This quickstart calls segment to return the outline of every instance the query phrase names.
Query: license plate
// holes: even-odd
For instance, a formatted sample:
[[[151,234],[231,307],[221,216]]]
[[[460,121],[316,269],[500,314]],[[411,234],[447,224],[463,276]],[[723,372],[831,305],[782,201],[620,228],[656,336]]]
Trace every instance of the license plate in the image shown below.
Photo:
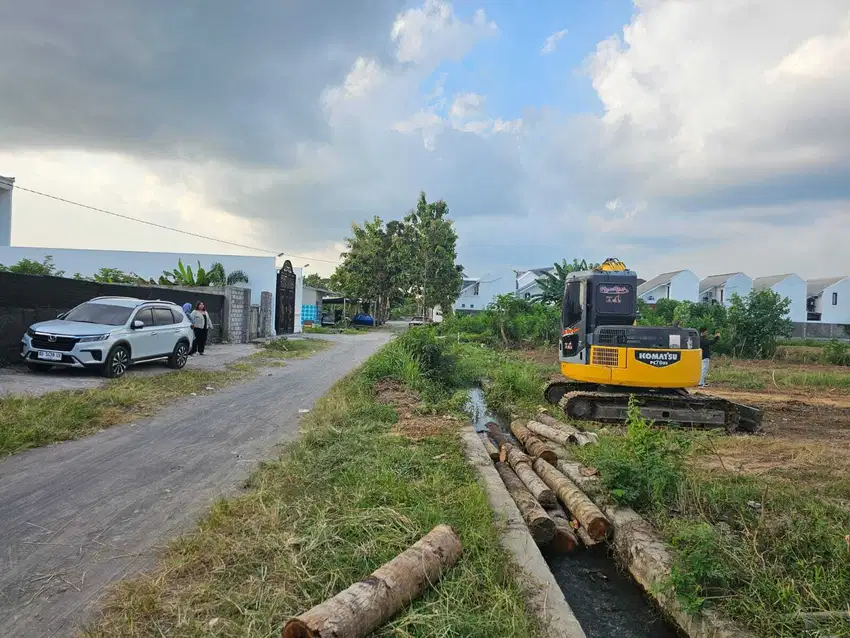
[[[38,351],[37,358],[41,360],[58,361],[62,361],[62,354],[57,352],[42,351]]]

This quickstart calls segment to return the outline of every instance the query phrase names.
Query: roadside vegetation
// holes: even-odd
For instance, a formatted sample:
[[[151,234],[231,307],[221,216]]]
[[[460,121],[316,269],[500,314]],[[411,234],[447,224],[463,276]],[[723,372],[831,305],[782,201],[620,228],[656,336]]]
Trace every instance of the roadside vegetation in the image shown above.
[[[331,345],[327,341],[278,339],[267,343],[255,354],[243,361],[231,364],[224,371],[210,371],[187,369],[151,376],[136,375],[133,368],[122,378],[108,381],[102,386],[84,390],[67,390],[52,392],[39,396],[17,395],[0,396],[0,455],[10,454],[60,441],[78,438],[117,424],[126,423],[140,417],[148,416],[168,402],[184,396],[209,393],[236,382],[250,378],[258,367],[281,364],[287,358],[308,356]]]
[[[462,538],[463,557],[434,588],[373,635],[391,636],[538,637],[535,621],[525,610],[523,595],[500,545],[489,503],[462,451],[455,419],[467,396],[463,388],[475,380],[476,369],[458,356],[457,346],[435,338],[432,330],[413,330],[394,340],[331,390],[304,419],[302,439],[286,448],[279,460],[263,463],[250,479],[244,496],[218,502],[196,529],[169,545],[155,570],[121,585],[85,635],[93,637],[175,635],[275,636],[287,620],[359,580],[404,549],[438,523],[452,524]]]
[[[351,335],[364,334],[368,329],[344,328],[337,328],[314,326],[312,327],[305,327],[303,330],[305,334],[346,334]]]

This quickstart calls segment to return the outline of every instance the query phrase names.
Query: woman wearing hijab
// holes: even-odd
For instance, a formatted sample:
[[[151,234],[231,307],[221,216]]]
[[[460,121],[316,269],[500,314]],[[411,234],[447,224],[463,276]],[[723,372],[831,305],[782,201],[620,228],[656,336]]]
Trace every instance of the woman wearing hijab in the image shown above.
[[[189,302],[183,304],[182,308],[184,312],[185,315],[191,319],[192,306]]]
[[[211,320],[203,301],[199,301],[196,305],[195,310],[191,312],[191,317],[193,324],[193,329],[195,337],[193,349],[197,350],[198,354],[204,355],[205,346],[207,339],[208,331],[211,326]]]

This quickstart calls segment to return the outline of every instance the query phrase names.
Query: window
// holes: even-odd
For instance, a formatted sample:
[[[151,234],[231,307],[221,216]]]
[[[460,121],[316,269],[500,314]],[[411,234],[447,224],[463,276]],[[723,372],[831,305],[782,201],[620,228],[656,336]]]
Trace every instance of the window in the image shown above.
[[[724,288],[721,288],[720,291],[720,303],[723,303],[724,299]]]
[[[474,308],[474,304],[470,304],[470,308]]]
[[[837,292],[833,292],[832,295],[832,304],[833,306],[837,306],[838,304],[838,294]]]
[[[461,307],[464,308],[467,306],[465,304],[461,304]]]
[[[153,308],[153,314],[154,324],[159,326],[164,325],[173,325],[175,321],[170,309],[166,308],[158,308]]]
[[[124,325],[132,312],[132,308],[101,303],[88,302],[76,307],[65,316],[64,320],[86,323],[119,326]]]
[[[474,284],[473,293],[474,296],[478,296],[480,291],[480,284],[478,283]]]
[[[572,326],[578,323],[581,319],[583,314],[582,299],[582,281],[571,281],[566,286],[566,293],[564,297],[562,309],[562,325],[564,328]]]
[[[524,293],[524,298],[527,300],[531,298],[531,294],[529,292],[525,292],[527,293]]]
[[[186,316],[182,309],[178,310],[179,309],[170,309],[173,317],[174,323],[181,323]]]
[[[149,308],[144,308],[137,313],[133,321],[142,321],[145,327],[153,325],[153,319],[152,310]]]

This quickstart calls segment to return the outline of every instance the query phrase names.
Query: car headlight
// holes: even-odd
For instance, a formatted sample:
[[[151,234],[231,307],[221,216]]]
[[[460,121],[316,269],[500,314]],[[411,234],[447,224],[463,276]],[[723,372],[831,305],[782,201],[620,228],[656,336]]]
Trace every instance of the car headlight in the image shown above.
[[[35,332],[32,328],[28,328],[26,334],[31,338],[35,337],[36,333]]]
[[[80,343],[88,343],[102,341],[108,339],[111,335],[108,333],[105,334],[88,336],[80,338]]]

